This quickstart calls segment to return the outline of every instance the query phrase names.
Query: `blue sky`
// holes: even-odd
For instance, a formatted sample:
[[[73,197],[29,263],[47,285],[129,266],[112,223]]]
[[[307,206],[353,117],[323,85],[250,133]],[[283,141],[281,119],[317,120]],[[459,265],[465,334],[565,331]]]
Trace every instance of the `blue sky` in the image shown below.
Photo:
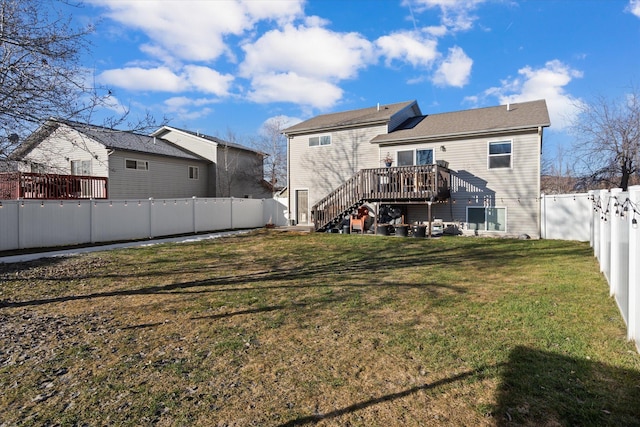
[[[96,23],[92,53],[83,60],[98,83],[112,88],[114,107],[129,106],[134,115],[146,111],[170,118],[170,125],[222,137],[230,131],[241,138],[258,134],[264,122],[277,117],[292,123],[320,114],[417,99],[424,114],[428,114],[545,98],[549,107],[552,125],[545,138],[548,152],[555,152],[557,146],[571,144],[565,130],[575,113],[575,104],[598,96],[621,97],[632,84],[640,85],[640,0],[542,0],[522,1],[498,0],[383,0],[185,1],[89,0],[82,8],[73,10],[75,20]]]

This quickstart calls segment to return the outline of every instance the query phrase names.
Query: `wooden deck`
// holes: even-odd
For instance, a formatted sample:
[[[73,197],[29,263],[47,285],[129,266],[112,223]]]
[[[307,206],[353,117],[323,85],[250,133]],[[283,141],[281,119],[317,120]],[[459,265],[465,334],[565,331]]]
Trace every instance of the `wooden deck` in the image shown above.
[[[327,228],[364,202],[382,202],[413,203],[448,199],[450,195],[450,172],[448,168],[436,165],[422,165],[418,166],[412,166],[366,169],[360,171],[350,179],[311,208],[313,217],[317,230],[322,230]]]
[[[9,173],[0,173],[0,199],[8,200],[21,198],[28,199],[54,199],[58,200],[77,199],[108,199],[108,179],[104,177],[70,175],[26,173],[20,172],[11,172]]]

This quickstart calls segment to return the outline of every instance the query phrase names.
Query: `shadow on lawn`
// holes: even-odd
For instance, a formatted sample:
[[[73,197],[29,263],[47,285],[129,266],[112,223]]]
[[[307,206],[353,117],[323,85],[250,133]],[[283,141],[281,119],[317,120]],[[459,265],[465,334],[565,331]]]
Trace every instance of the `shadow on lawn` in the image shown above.
[[[632,426],[640,426],[640,372],[614,367],[601,363],[583,359],[579,359],[530,348],[518,346],[510,354],[509,361],[502,374],[502,380],[498,392],[495,415],[499,426],[531,425]]]
[[[381,403],[390,402],[413,394],[421,390],[430,390],[464,381],[478,381],[493,376],[497,367],[501,380],[497,392],[496,404],[493,413],[499,427],[530,425],[633,426],[640,426],[640,372],[613,367],[606,364],[559,355],[522,346],[518,346],[510,352],[508,362],[463,373],[403,391],[356,403],[327,413],[305,416],[283,423],[280,427],[302,426],[346,415]]]
[[[399,392],[360,402],[354,404],[334,411],[323,414],[316,414],[295,419],[279,425],[279,427],[287,427],[300,426],[308,424],[314,424],[324,420],[335,418],[382,403],[389,402],[409,396],[422,390],[430,390],[474,377],[479,381],[487,376],[485,372],[489,368],[481,368],[472,371],[468,371],[451,377],[442,379],[434,382],[415,387]]]

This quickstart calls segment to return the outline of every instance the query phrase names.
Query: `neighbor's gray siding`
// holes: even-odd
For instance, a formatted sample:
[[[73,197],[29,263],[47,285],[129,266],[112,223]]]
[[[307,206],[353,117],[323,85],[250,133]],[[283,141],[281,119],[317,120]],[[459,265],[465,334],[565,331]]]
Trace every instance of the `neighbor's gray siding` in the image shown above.
[[[290,169],[289,173],[290,181],[290,195],[295,195],[296,190],[303,189],[309,189],[309,209],[316,203],[351,177],[361,169],[368,168],[380,167],[378,147],[370,143],[371,139],[381,133],[386,133],[386,124],[369,128],[358,128],[340,131],[302,135],[293,137],[289,142]],[[331,145],[309,147],[309,137],[331,135]],[[295,200],[291,200],[291,212],[296,212]]]
[[[269,198],[273,196],[263,184],[263,157],[256,152],[229,147],[219,144],[217,155],[218,162],[216,166],[217,170],[216,176],[217,192],[217,197],[260,198]]]
[[[109,156],[109,198],[114,199],[142,199],[152,197],[156,199],[172,198],[199,197],[207,197],[207,179],[208,163],[204,161],[171,158],[162,156],[121,151],[117,151]],[[125,168],[125,159],[149,161],[149,171],[135,170]],[[199,167],[199,179],[193,180],[188,178],[189,166]]]

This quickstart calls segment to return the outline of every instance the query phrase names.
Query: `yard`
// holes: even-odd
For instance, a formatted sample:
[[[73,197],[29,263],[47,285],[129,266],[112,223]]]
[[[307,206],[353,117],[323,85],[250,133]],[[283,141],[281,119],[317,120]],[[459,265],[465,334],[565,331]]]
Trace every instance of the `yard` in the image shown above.
[[[640,356],[626,339],[623,322],[588,245],[574,242],[472,238],[421,239],[317,233],[307,234],[269,230],[210,241],[153,246],[0,266],[0,425],[317,426],[530,425],[640,425]]]

